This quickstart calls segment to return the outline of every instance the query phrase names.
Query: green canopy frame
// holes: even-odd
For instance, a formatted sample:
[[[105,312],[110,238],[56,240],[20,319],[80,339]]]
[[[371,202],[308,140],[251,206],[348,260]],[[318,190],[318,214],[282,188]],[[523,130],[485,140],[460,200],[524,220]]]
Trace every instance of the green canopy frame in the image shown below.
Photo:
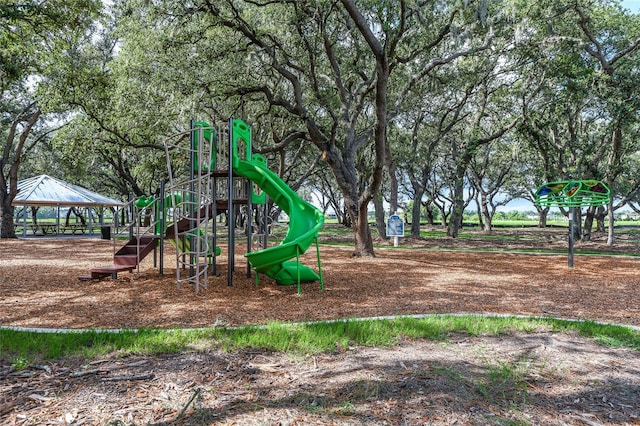
[[[573,268],[574,240],[574,207],[578,208],[596,206],[601,206],[609,203],[610,197],[610,190],[608,186],[602,182],[597,180],[571,180],[567,181],[552,182],[541,185],[537,190],[535,194],[535,203],[540,206],[547,207],[555,206],[569,208],[569,257],[568,266]]]
[[[601,206],[607,204],[610,198],[610,189],[603,182],[595,180],[572,180],[568,181],[563,181],[546,183],[538,188],[535,194],[536,204],[542,206],[575,207]]]

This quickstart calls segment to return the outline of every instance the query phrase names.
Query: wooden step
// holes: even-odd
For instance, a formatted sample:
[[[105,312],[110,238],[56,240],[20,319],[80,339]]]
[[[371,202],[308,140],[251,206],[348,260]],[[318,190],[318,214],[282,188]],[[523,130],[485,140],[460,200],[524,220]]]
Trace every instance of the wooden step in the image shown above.
[[[137,267],[138,263],[155,249],[159,236],[144,236],[139,238],[134,237],[116,252],[114,256],[114,263],[111,265],[93,268],[90,275],[85,275],[78,277],[81,280],[87,280],[98,279],[110,276],[116,280],[118,272],[127,271],[131,272]]]
[[[114,256],[114,265],[121,266],[128,266],[134,268],[138,263],[138,255],[135,253],[131,254],[118,254]],[[140,256],[140,260],[142,260],[142,253]]]
[[[117,278],[117,273],[125,271],[131,272],[136,268],[126,265],[108,265],[104,266],[98,267],[91,269],[91,275],[78,276],[78,279],[83,281],[99,279],[110,276],[114,279]]]
[[[136,254],[138,249],[138,246],[134,245],[124,245],[119,251],[118,249],[118,254]],[[140,245],[140,249],[144,249],[145,245]]]
[[[138,260],[142,260],[150,253],[151,253],[156,246],[159,238],[154,236],[146,236],[139,239],[133,238],[124,246],[117,251],[114,257],[114,264],[121,265],[126,265],[137,266]]]

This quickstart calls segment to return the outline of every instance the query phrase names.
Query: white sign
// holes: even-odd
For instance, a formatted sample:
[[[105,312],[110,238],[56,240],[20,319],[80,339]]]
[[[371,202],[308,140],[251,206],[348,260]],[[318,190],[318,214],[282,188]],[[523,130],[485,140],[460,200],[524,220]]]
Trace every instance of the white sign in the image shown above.
[[[400,237],[404,236],[404,221],[397,215],[391,215],[387,221],[386,232],[388,237]]]

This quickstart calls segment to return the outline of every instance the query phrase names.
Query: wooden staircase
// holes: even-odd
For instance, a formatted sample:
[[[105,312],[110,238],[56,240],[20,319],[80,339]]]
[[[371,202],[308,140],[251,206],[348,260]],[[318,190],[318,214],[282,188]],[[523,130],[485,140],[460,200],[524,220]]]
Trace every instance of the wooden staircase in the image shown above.
[[[94,268],[91,271],[91,275],[83,276],[79,277],[80,280],[87,280],[98,279],[110,276],[114,279],[117,279],[117,273],[125,271],[132,272],[145,257],[154,250],[157,244],[158,236],[143,236],[141,237],[134,237],[115,253],[113,264]]]

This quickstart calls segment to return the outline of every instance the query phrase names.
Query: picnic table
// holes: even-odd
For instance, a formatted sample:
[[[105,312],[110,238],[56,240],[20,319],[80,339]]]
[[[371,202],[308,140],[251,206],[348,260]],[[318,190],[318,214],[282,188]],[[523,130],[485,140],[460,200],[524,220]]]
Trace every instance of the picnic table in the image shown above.
[[[58,226],[55,224],[40,224],[36,226],[35,225],[34,233],[37,232],[37,231],[38,226],[44,235],[52,234],[53,235],[57,235],[58,230]]]
[[[73,236],[77,233],[79,233],[84,234],[86,229],[87,229],[86,225],[84,225],[79,223],[77,224],[70,224],[65,226],[64,228],[64,232],[69,231],[70,231]]]
[[[40,232],[43,235],[58,235],[58,231],[59,229],[61,234],[69,234],[73,235],[80,234],[85,234],[88,226],[80,223],[75,223],[67,225],[60,225],[60,227],[56,224],[44,223],[46,224],[28,224],[27,228],[31,230],[34,236]],[[16,233],[21,232],[25,223],[19,222],[14,223]]]

